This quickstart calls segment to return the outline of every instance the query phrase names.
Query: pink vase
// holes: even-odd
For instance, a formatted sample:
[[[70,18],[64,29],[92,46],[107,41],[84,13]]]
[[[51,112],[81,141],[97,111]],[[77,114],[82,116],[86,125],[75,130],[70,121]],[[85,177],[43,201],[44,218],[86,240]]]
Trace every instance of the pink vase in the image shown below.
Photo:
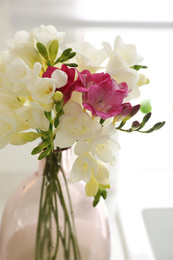
[[[38,171],[36,172],[21,183],[18,188],[14,191],[7,202],[2,219],[0,235],[0,260],[35,260],[35,248],[38,219],[40,196],[40,192],[43,178],[44,160],[39,163]],[[110,240],[108,220],[106,208],[104,201],[101,200],[99,204],[93,209],[91,198],[86,197],[83,183],[82,182],[74,184],[68,181],[68,174],[70,170],[70,151],[68,150],[63,152],[62,161],[63,167],[67,177],[68,186],[71,198],[73,208],[75,225],[78,243],[81,256],[81,260],[108,260],[110,253]],[[61,209],[58,213],[59,223],[59,229],[64,230],[64,217],[63,212]],[[63,247],[60,245],[58,254],[55,260],[64,260],[69,258],[64,258]],[[53,239],[57,239],[54,233],[55,226],[53,222],[52,227],[52,233]],[[65,189],[63,181],[61,185],[62,190]],[[48,258],[46,255],[44,259],[52,260],[55,258]],[[71,256],[70,255],[69,260],[76,259]],[[45,256],[46,254],[46,248],[45,250]]]

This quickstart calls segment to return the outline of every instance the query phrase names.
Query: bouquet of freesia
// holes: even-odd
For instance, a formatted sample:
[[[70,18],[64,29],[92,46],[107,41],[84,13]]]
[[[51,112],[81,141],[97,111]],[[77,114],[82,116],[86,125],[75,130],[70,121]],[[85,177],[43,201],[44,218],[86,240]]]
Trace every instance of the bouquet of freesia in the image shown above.
[[[134,45],[124,43],[120,36],[116,37],[113,47],[107,42],[102,43],[102,48],[98,50],[89,43],[85,42],[77,44],[68,44],[66,50],[61,50],[60,45],[65,34],[57,31],[53,26],[42,26],[33,29],[31,33],[24,31],[19,31],[13,39],[7,41],[8,50],[0,53],[0,148],[4,147],[9,143],[13,145],[22,145],[41,138],[40,144],[32,150],[32,154],[39,154],[38,159],[49,158],[58,152],[73,146],[76,157],[70,175],[71,182],[84,181],[86,195],[94,198],[93,205],[96,206],[101,197],[106,198],[106,189],[110,188],[109,172],[107,165],[115,165],[115,154],[119,149],[119,144],[113,137],[118,130],[128,132],[136,131],[146,133],[160,129],[165,122],[158,123],[148,130],[142,130],[152,113],[145,114],[141,122],[133,121],[129,129],[124,125],[139,111],[140,105],[131,106],[130,101],[140,95],[139,87],[150,82],[140,71],[147,66],[139,65],[143,59],[138,54]]]

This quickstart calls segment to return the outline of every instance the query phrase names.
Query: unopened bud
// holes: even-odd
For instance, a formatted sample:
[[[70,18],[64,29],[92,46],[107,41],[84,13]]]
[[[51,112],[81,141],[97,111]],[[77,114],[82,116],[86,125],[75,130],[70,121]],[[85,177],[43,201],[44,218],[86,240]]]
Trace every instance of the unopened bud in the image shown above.
[[[56,91],[53,96],[53,100],[56,102],[58,102],[62,100],[63,99],[63,95],[62,92],[58,91]]]
[[[132,127],[130,127],[134,130],[138,129],[140,127],[140,123],[138,121],[134,121],[132,124]]]
[[[24,135],[24,140],[28,142],[31,142],[35,140],[41,136],[41,135],[42,134],[33,132],[29,132]]]
[[[150,100],[144,100],[141,102],[141,106],[140,109],[142,113],[147,113],[151,112],[152,109]]]
[[[149,82],[150,82],[148,78],[144,77],[146,76],[142,74],[141,73],[139,79],[137,83],[138,87],[149,84]]]

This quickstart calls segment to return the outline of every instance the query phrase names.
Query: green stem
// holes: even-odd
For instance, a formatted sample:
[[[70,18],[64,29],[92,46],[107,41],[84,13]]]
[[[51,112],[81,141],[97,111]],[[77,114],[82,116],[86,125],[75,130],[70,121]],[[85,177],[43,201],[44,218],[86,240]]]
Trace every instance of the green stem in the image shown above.
[[[81,260],[80,254],[77,242],[74,219],[72,207],[71,198],[69,193],[67,181],[63,170],[61,164],[62,151],[61,151],[57,153],[52,152],[46,157],[45,168],[43,173],[43,177],[41,189],[37,230],[36,243],[35,260],[56,260],[58,255],[58,251],[60,244],[60,240],[64,250],[64,260],[71,260],[72,255],[74,255],[74,260]],[[64,229],[61,229],[59,221],[59,210],[63,211],[64,217]],[[57,240],[53,241],[53,232],[57,233],[56,234],[56,239]],[[54,225],[54,222],[56,227],[54,232],[52,229]],[[62,177],[63,183],[60,180],[62,173],[63,179]],[[65,190],[61,188],[65,185]],[[44,253],[46,249],[46,255]],[[67,201],[65,199],[67,196]]]
[[[66,179],[64,171],[62,167],[60,166],[64,181],[66,189],[67,195],[68,195],[68,199],[69,203],[71,216],[73,228],[74,236],[73,235],[74,240],[73,241],[73,245],[75,248],[74,252],[75,254],[75,259],[77,259],[76,256],[77,258],[76,254],[77,256],[78,254],[79,260],[81,260],[80,252],[78,247],[77,238],[76,232],[74,219],[74,215],[72,205],[71,199],[68,187],[67,179]]]

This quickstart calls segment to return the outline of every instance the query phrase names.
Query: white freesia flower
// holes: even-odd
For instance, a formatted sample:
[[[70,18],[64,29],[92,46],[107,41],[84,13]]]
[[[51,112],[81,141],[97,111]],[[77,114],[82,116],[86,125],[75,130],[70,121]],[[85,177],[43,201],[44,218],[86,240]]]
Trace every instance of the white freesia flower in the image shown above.
[[[0,77],[1,81],[0,86],[4,87],[3,88],[12,92],[14,96],[18,97],[21,96],[26,97],[31,96],[30,89],[29,91],[29,86],[33,86],[34,82],[39,79],[42,79],[39,75],[41,71],[42,67],[42,65],[38,62],[34,64],[33,69],[32,69],[21,59],[13,57],[10,57],[10,55],[8,55],[3,59],[2,58],[1,63],[0,67],[2,67],[2,71],[0,73]]]
[[[89,153],[82,156],[77,157],[73,165],[72,169],[70,173],[70,180],[73,182],[77,182],[82,180],[83,181],[87,183],[90,181],[92,175],[96,172],[97,172],[97,163],[95,159]]]
[[[129,67],[133,66],[142,62],[144,58],[137,54],[136,46],[133,44],[125,44],[123,40],[120,36],[117,36],[114,41],[113,51],[110,44],[111,43],[103,42],[103,45],[107,51],[109,57],[111,57],[113,53],[117,53],[118,54],[125,60]]]
[[[89,138],[85,141],[78,141],[75,146],[74,149],[74,153],[79,156],[83,155],[86,153],[91,152],[93,156],[97,156],[99,159],[105,163],[109,163],[110,165],[114,165],[116,161],[116,159],[115,154],[119,151],[120,147],[117,141],[110,137],[116,134],[116,129],[112,123],[109,124],[104,126],[99,134],[93,138]]]
[[[121,55],[125,60],[129,66],[133,66],[142,62],[143,61],[143,57],[140,56],[137,52],[136,46],[133,44],[125,44],[121,37],[119,36],[117,36],[114,42],[114,51],[115,51],[121,54]]]
[[[86,183],[85,188],[86,195],[89,197],[95,196],[98,190],[99,186],[100,185],[104,187],[105,187],[109,188],[110,186],[109,172],[108,168],[102,163],[103,162],[97,161],[97,171],[93,172],[95,173],[91,175],[90,181]]]
[[[55,84],[54,80],[48,78],[44,78],[38,77],[35,83],[34,81],[33,84],[34,85],[30,85],[29,90],[31,91],[31,95],[34,101],[36,101],[42,104],[48,104],[53,103],[53,99],[52,98],[55,91]]]
[[[14,61],[13,59],[8,67],[7,65],[7,71],[6,73],[8,77],[12,84],[11,87],[11,93],[12,91],[15,96],[30,96],[30,92],[27,88],[27,85],[24,80],[27,74],[30,72],[30,74],[34,72],[20,59],[14,59]],[[28,79],[28,76],[27,77]]]
[[[18,32],[17,32],[14,38],[15,39],[11,39],[7,40],[7,45],[9,49],[10,56],[22,59],[30,68],[33,68],[33,65],[37,62],[43,63],[42,62],[41,58],[35,47],[35,42],[32,34],[25,31],[20,31]]]
[[[27,46],[34,47],[34,41],[33,37],[29,32],[25,31],[18,31],[15,35],[13,39],[9,39],[5,42],[7,42],[7,45],[9,49],[14,51],[14,50],[22,48]]]
[[[62,41],[65,35],[65,33],[63,32],[58,32],[55,27],[51,25],[46,26],[44,25],[39,26],[39,27],[32,30],[32,34],[35,39],[36,42],[40,42],[46,46],[48,45],[50,41],[54,40],[58,40],[60,42]]]
[[[120,60],[118,56],[114,56],[109,62],[106,69],[106,72],[109,73],[112,78],[115,79],[118,84],[122,82],[126,82],[130,91],[127,98],[125,99],[126,101],[129,100],[134,99],[140,96],[140,93],[138,85],[137,85],[139,80],[140,74],[136,71],[133,69],[128,68],[130,67],[124,66],[124,68],[122,63],[119,67],[114,65],[117,63],[117,58],[118,60],[118,64]]]
[[[22,105],[18,100],[17,98],[11,95],[11,93],[5,90],[0,88],[0,111],[3,112],[14,112],[14,110],[20,107],[22,107]]]
[[[115,154],[119,151],[120,147],[117,141],[116,141],[112,138],[111,138],[116,132],[115,126],[111,123],[109,125],[105,125],[102,129],[102,133],[93,139],[89,139],[90,144],[91,146],[91,150],[93,155],[97,155],[98,158],[105,163],[109,163],[111,165],[115,165],[116,159]]]
[[[92,174],[90,181],[91,182],[86,183],[85,188],[85,190],[86,196],[91,197],[95,196],[96,195],[98,191],[99,185],[97,181],[93,176]]]
[[[81,105],[75,102],[69,101],[68,101],[64,107],[64,113],[65,114],[60,117],[60,124],[56,134],[56,145],[61,148],[68,147],[74,144],[76,140],[83,141],[87,140],[88,138],[96,136],[100,133],[102,128],[100,124],[96,121],[91,118],[88,113],[82,111],[82,109]]]
[[[6,72],[5,60],[9,57],[9,52],[7,51],[2,51],[4,52],[0,52],[0,76],[1,74]]]
[[[78,45],[73,43],[74,44],[70,44],[70,45],[76,53],[75,59],[76,59],[78,66],[78,70],[80,71],[84,70],[88,70],[92,73],[94,73],[102,67],[101,65],[103,61],[107,58],[107,54],[105,50],[103,49],[97,50],[94,46],[87,42],[83,42],[79,44]]]
[[[25,120],[28,124],[30,128],[36,129],[38,128],[42,130],[43,131],[47,131],[49,127],[49,120],[45,117],[43,108],[42,108],[40,104],[35,102],[31,102],[30,105],[31,106],[24,106],[20,108],[16,109],[16,112],[19,117]]]
[[[39,62],[36,62],[33,67],[33,69],[30,69],[23,61],[23,67],[24,67],[23,69],[25,70],[23,78],[21,78],[21,82],[26,85],[29,90],[33,87],[33,83],[35,85],[36,83],[40,81],[41,77],[39,76],[41,72],[42,66]]]
[[[99,190],[98,196],[94,198],[94,205],[96,204],[99,196],[105,197],[105,189],[110,188],[110,179],[108,167],[116,164],[116,153],[121,149],[117,141],[115,122],[120,121],[130,112],[130,104],[125,104],[128,100],[136,98],[140,95],[139,87],[150,81],[136,70],[141,66],[134,67],[142,62],[143,58],[138,54],[135,45],[125,43],[120,36],[117,36],[112,46],[104,41],[100,50],[87,42],[67,44],[67,49],[62,51],[58,43],[63,40],[65,33],[57,31],[53,25],[41,25],[30,32],[22,31],[17,32],[13,39],[7,41],[8,50],[0,53],[0,149],[9,143],[15,145],[20,145],[42,138],[42,143],[33,150],[32,154],[40,153],[39,159],[49,156],[55,156],[52,154],[74,145],[74,152],[77,157],[73,165],[70,177],[72,182],[84,181],[86,183],[85,190],[87,196],[95,196]],[[112,118],[111,109],[117,111],[118,115]],[[123,124],[120,124],[119,130],[123,130]],[[116,96],[110,97],[117,92]],[[107,113],[104,117],[102,112]],[[81,71],[88,71],[87,74]],[[97,113],[100,108],[101,113]]]
[[[92,175],[90,180],[87,184],[86,182],[85,189],[86,195],[89,197],[95,196],[98,190],[99,186],[100,185],[104,187],[105,187],[109,188],[110,186],[109,172],[108,168],[102,163],[103,162],[97,161],[97,172],[94,173],[94,175]]]
[[[131,90],[131,91],[128,96],[127,100],[133,99],[139,97],[140,93],[139,89],[138,88],[138,83],[140,75],[138,72],[133,69],[129,68],[139,63],[143,60],[143,58],[137,54],[136,48],[135,45],[129,44],[125,44],[120,36],[117,36],[114,42],[114,45],[113,50],[109,43],[105,42],[102,43],[106,51],[109,58],[108,64],[107,64],[106,68],[106,72],[110,74],[112,78],[116,80],[118,84],[122,82],[126,82],[128,86],[129,90]]]
[[[87,141],[80,141],[76,142],[75,146],[74,147],[74,152],[77,156],[81,156],[85,154],[85,153],[89,153],[91,150],[91,145],[92,144],[88,143],[88,140],[90,140],[89,138]]]
[[[0,148],[2,148],[7,145],[14,136],[14,135],[20,131],[22,131],[28,129],[28,127],[25,123],[25,121],[18,117],[17,116],[14,111],[10,111],[12,112],[6,112],[0,113]]]
[[[97,172],[94,173],[94,176],[98,183],[104,186],[106,186],[110,185],[109,172],[108,168],[107,168],[103,162],[97,160]]]
[[[3,114],[5,113],[1,114],[0,115],[0,148],[2,148],[7,145],[10,141],[10,139],[17,131],[18,126],[16,118],[15,118],[11,115],[6,116],[6,115]]]
[[[3,88],[7,90],[11,90],[12,86],[12,83],[8,77],[6,69],[6,60],[9,59],[9,52],[7,51],[3,52],[1,52],[0,55],[0,88]]]
[[[22,60],[16,59],[15,59],[10,68],[9,66],[9,77],[13,84],[13,88],[14,89],[10,90],[14,92],[16,96],[27,96],[32,97],[33,100],[39,103],[44,107],[45,111],[50,111],[52,108],[53,103],[53,99],[52,98],[55,91],[55,87],[56,81],[53,79],[47,78],[43,78],[38,75],[40,74],[42,67],[42,65],[38,62],[34,64],[33,69],[30,69]]]

